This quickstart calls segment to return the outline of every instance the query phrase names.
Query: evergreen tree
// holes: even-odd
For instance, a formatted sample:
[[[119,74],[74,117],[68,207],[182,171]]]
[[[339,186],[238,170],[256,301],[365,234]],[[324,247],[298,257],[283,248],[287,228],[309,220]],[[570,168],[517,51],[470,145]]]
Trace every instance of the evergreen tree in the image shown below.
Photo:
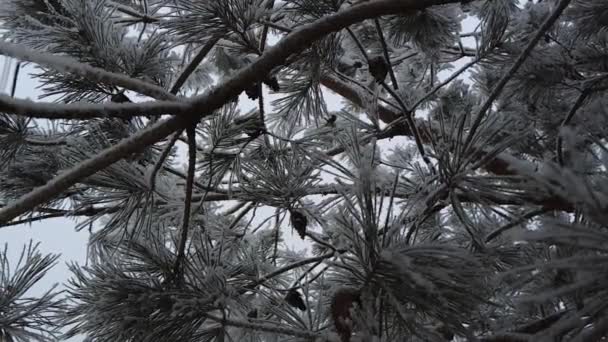
[[[7,247],[0,254],[0,341],[50,341],[83,335],[84,341],[579,341],[608,340],[608,1],[600,0],[5,0],[0,2],[1,54],[33,68],[44,95],[36,102],[0,94],[0,223],[3,227],[57,217],[75,217],[78,229],[90,229],[87,261],[72,265],[65,292],[57,287],[34,299],[26,293],[57,262],[57,255],[42,255],[34,244],[25,248],[19,265],[9,265]],[[327,95],[342,97],[341,110],[328,108]],[[288,249],[287,239],[306,243],[305,252]]]

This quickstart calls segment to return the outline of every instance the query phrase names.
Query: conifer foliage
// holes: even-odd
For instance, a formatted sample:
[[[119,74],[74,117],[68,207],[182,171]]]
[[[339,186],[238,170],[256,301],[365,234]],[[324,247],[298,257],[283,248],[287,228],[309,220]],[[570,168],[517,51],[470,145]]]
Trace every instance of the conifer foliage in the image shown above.
[[[0,252],[0,341],[54,341],[74,337],[86,341],[329,341],[600,341],[608,338],[608,0],[4,0],[0,2],[0,55],[18,61],[21,72],[12,74],[17,87],[26,76],[39,82],[42,97],[33,101],[0,94],[0,228],[58,217],[74,218],[77,228],[90,231],[87,259],[72,264],[64,283],[35,297],[30,294],[60,257],[40,253],[37,245],[26,246],[17,265],[9,260],[10,241]]]

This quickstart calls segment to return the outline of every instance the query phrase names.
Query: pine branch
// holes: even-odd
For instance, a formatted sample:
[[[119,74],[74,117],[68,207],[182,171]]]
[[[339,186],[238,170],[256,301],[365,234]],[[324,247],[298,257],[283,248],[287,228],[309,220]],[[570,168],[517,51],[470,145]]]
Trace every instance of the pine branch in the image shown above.
[[[124,75],[107,71],[103,69],[89,66],[69,57],[50,55],[32,50],[19,45],[4,42],[0,42],[0,54],[22,60],[50,67],[60,72],[72,74],[85,78],[90,81],[94,81],[102,83],[108,83],[125,88],[156,99],[163,100],[176,100],[177,98],[162,88],[140,80],[134,79]]]
[[[10,114],[25,116],[33,118],[40,118],[54,120],[87,120],[95,118],[115,118],[128,119],[138,116],[185,115],[189,108],[188,104],[181,102],[156,101],[137,103],[118,103],[110,102],[97,104],[87,103],[78,103],[62,104],[43,102],[35,102],[30,100],[16,99],[6,95],[0,94],[0,111]]]
[[[476,132],[480,125],[486,113],[491,107],[494,101],[498,98],[509,81],[515,74],[528,57],[539,41],[544,37],[546,33],[560,17],[563,12],[568,6],[571,0],[561,0],[548,18],[544,22],[518,57],[514,63],[505,73],[493,89],[489,96],[478,111],[472,124],[469,132],[463,146],[463,150],[466,151],[469,149]]]
[[[389,127],[385,130],[376,134],[371,134],[362,139],[360,143],[367,143],[371,141],[374,136],[380,139],[385,139],[397,136],[408,136],[412,137],[413,135],[408,125],[398,125],[397,123],[402,121],[402,116],[388,108],[379,106],[378,109],[378,115],[382,121],[389,123]],[[503,152],[498,155],[484,166],[486,171],[501,176],[519,175],[519,171],[513,166],[525,164],[532,169],[537,169],[538,167],[529,162],[520,159]],[[329,89],[346,98],[357,105],[362,106],[362,100],[357,92],[350,86],[328,75],[324,75],[321,80],[322,84]],[[540,205],[547,209],[574,212],[574,205],[560,197],[549,195],[545,195],[545,197],[532,197],[524,199],[535,205]],[[421,140],[425,143],[431,142],[431,133],[440,135],[441,131],[437,124],[431,123],[430,128],[430,132],[421,134]],[[324,152],[326,155],[331,156],[344,152],[344,146],[337,146]],[[476,151],[471,152],[482,156],[488,153],[487,149],[483,147],[476,147]],[[424,120],[418,119],[420,125],[424,125]],[[395,124],[390,125],[391,121]],[[474,201],[474,199],[468,199]]]
[[[39,205],[52,200],[57,196],[68,189],[79,181],[97,172],[131,154],[135,153],[148,146],[167,136],[179,128],[183,127],[189,120],[179,117],[172,117],[172,118],[161,121],[123,140],[116,145],[105,149],[93,157],[82,162],[70,169],[63,172],[42,186],[35,189],[29,193],[10,203],[0,210],[0,223],[4,223],[35,208]]]
[[[207,114],[218,108],[237,95],[250,84],[260,81],[275,67],[281,64],[291,55],[301,51],[311,43],[330,33],[359,21],[404,10],[421,9],[431,6],[457,2],[456,0],[430,0],[422,3],[412,0],[403,1],[391,0],[383,0],[363,3],[340,12],[323,18],[300,28],[285,37],[258,59],[241,70],[233,77],[203,95],[196,97],[189,102],[191,115],[200,115],[200,108],[205,108]],[[107,149],[58,176],[46,184],[23,196],[0,211],[0,223],[5,222],[53,198],[80,180],[106,167],[128,155],[136,152],[166,137],[173,132],[189,124],[190,120],[178,117],[172,118],[159,122]],[[10,50],[38,60],[55,62],[56,57],[44,58],[18,46],[2,43],[0,47],[0,51]],[[124,85],[139,85],[139,81],[132,80],[123,76],[105,72],[114,80],[122,80]],[[80,69],[64,65],[66,59],[61,59],[60,65],[69,70],[81,71]],[[91,74],[97,76],[97,69],[88,67]],[[142,81],[146,86],[145,90],[149,90],[148,85]],[[166,96],[164,89],[161,95]]]
[[[159,171],[162,167],[166,159],[169,155],[173,147],[183,131],[181,129],[174,133],[170,140],[163,150],[159,158],[155,163],[149,178],[149,182],[151,191],[154,191],[156,182],[156,176]]]
[[[174,280],[181,281],[181,263],[185,255],[185,251],[189,228],[190,220],[190,214],[192,205],[193,185],[196,167],[196,140],[195,142],[196,134],[195,129],[197,128],[193,122],[191,127],[186,128],[189,144],[188,153],[189,151],[188,170],[186,185],[186,190],[183,216],[182,220],[181,233],[173,272]]]

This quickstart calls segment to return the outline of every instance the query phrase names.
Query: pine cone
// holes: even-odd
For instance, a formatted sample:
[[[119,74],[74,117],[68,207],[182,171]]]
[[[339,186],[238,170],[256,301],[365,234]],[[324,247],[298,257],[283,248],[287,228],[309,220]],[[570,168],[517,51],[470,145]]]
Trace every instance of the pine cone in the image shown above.
[[[445,325],[441,325],[438,329],[437,327],[437,332],[441,334],[443,338],[444,338],[448,341],[454,340],[453,339],[454,337],[454,333],[446,326]]]
[[[259,85],[260,84],[256,83],[245,89],[245,92],[249,99],[254,100],[258,99],[260,90]]]
[[[240,128],[242,132],[249,136],[251,138],[256,138],[264,132],[264,126],[259,116],[255,115],[251,116],[247,116],[235,119],[234,124]]]
[[[276,92],[280,91],[280,86],[276,77],[272,76],[274,77],[268,77],[262,82],[265,84],[271,89]]]
[[[173,306],[173,300],[170,295],[164,294],[158,298],[158,306],[161,312],[165,313],[170,312]]]
[[[285,298],[285,299],[289,305],[298,309],[302,311],[306,311],[306,309],[307,309],[301,294],[295,290],[291,289],[287,294]]]
[[[290,210],[291,222],[291,223],[293,227],[298,233],[302,240],[303,239],[304,239],[306,234],[307,226],[307,219],[306,217],[301,211],[297,210]]]
[[[335,294],[332,300],[331,307],[331,313],[337,333],[340,335],[342,342],[350,342],[350,338],[352,334],[352,319],[350,311],[354,303],[361,304],[360,295],[359,291],[352,289],[340,289]]]
[[[330,127],[334,127],[335,125],[336,119],[337,119],[336,115],[332,114],[329,118],[326,119],[326,123],[325,126]]]
[[[252,309],[249,313],[248,311],[247,317],[250,318],[258,318],[258,310],[254,308],[255,309]]]
[[[133,102],[122,92],[121,92],[111,96],[111,102],[118,103],[128,103]]]
[[[368,62],[368,69],[369,73],[373,76],[377,83],[382,83],[386,77],[388,70],[389,66],[384,57],[380,56],[375,56],[377,57],[370,58]]]

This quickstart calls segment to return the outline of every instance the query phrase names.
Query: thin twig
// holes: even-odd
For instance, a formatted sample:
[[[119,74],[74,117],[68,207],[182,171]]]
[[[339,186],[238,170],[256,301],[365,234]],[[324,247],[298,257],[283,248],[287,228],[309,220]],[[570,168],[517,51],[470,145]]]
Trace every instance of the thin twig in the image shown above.
[[[234,228],[240,221],[255,205],[255,203],[251,203],[240,212],[227,229],[230,230]]]
[[[591,94],[591,88],[587,88],[583,90],[573,105],[566,116],[563,120],[560,126],[560,130],[567,126],[574,116],[578,110],[583,104],[587,97]],[[556,151],[558,163],[562,166],[564,165],[562,143],[563,145],[563,140],[559,131],[558,130],[558,135],[556,145]]]
[[[553,12],[544,22],[510,68],[505,73],[494,88],[487,99],[483,104],[477,113],[463,146],[463,150],[466,151],[470,146],[475,134],[487,112],[498,97],[502,92],[509,81],[523,64],[533,50],[538,42],[543,38],[545,34],[553,25],[558,19],[562,13],[568,6],[571,0],[561,0],[556,7]]]
[[[114,1],[107,1],[106,4],[112,7],[113,7],[120,12],[136,18],[141,19],[141,22],[146,23],[156,22],[160,21],[158,18],[152,17],[146,14],[139,13],[138,11],[132,8],[116,2]]]
[[[175,82],[170,91],[170,93],[176,95],[187,80],[188,78],[196,69],[216,44],[219,39],[211,39],[205,44],[194,58],[190,62],[186,68],[182,72]],[[156,175],[173,147],[182,134],[183,128],[175,132],[168,144],[163,151],[159,159],[155,164],[149,181],[151,189],[154,191]]]
[[[195,180],[194,185],[195,186],[201,190],[214,192],[217,194],[226,194],[230,193],[230,190],[222,189],[216,187],[212,188],[209,186],[203,184],[198,181]],[[163,169],[168,172],[183,179],[185,179],[188,177],[184,173],[173,168],[168,166],[163,166]]]
[[[24,142],[29,145],[36,146],[59,146],[66,145],[67,141],[63,138],[59,138],[52,140],[39,140],[34,138],[26,137],[27,138],[23,138],[23,143]]]
[[[280,210],[280,208],[277,208],[276,211],[275,227],[274,246],[273,256],[272,258],[275,265],[276,265],[278,248],[278,244],[280,229],[280,223],[282,222]]]
[[[535,210],[531,211],[523,215],[517,219],[511,222],[496,229],[487,235],[485,242],[487,243],[491,241],[500,235],[504,232],[534,217],[544,213],[549,210],[542,208]]]
[[[323,260],[320,260],[311,266],[297,278],[289,288],[291,291],[292,289],[296,289],[299,287],[296,287],[299,283],[302,280],[311,272],[323,262]]]
[[[293,31],[293,29],[283,26],[273,22],[266,20],[261,21],[263,24],[276,30],[279,31],[286,33],[289,33]]]
[[[352,30],[348,27],[345,27],[346,30],[352,39],[355,43],[359,50],[362,56],[367,61],[369,61],[369,57],[365,49],[361,43]]]
[[[395,196],[396,189],[397,187],[400,174],[400,172],[396,172],[394,181],[393,186],[390,197],[389,204],[386,216],[384,227],[384,232],[382,240],[382,246],[385,246],[385,238],[388,234],[388,226],[391,214],[392,206],[393,208],[393,203]]]
[[[426,154],[425,151],[420,134],[417,128],[413,119],[413,112],[409,109],[399,95],[393,90],[384,82],[381,82],[381,84],[385,90],[394,97],[402,108],[403,114],[415,140],[416,145],[421,156],[431,171],[432,170],[434,173],[434,168],[430,160]]]
[[[259,285],[264,283],[269,280],[279,275],[287,272],[296,268],[327,259],[332,257],[336,254],[332,251],[332,252],[324,254],[320,256],[304,259],[285,266],[278,269],[264,276],[256,281],[252,284],[246,287],[249,288],[254,288]]]
[[[155,190],[156,176],[158,172],[161,168],[176,142],[179,137],[182,134],[183,130],[182,128],[174,133],[170,140],[163,150],[157,161],[156,161],[150,174],[148,182],[149,182],[150,190],[153,191]]]
[[[440,83],[430,91],[426,94],[416,101],[412,107],[412,110],[415,110],[418,106],[431,97],[438,91],[445,86],[455,79],[463,73],[468,69],[473,66],[481,60],[481,58],[476,58],[471,61],[450,75],[447,79]]]
[[[3,228],[22,224],[31,223],[48,219],[53,218],[63,217],[67,214],[62,212],[60,213],[53,213],[45,214],[33,217],[12,221],[2,224],[0,224],[0,228]]]
[[[185,248],[188,235],[191,207],[192,203],[193,185],[195,175],[196,163],[196,144],[195,123],[193,123],[191,127],[186,128],[189,142],[189,146],[188,177],[187,175],[186,190],[185,203],[182,221],[181,234],[174,267],[173,275],[175,281],[175,277],[181,277],[181,262],[185,255]]]
[[[177,94],[190,75],[192,74],[213,48],[219,39],[217,38],[213,38],[208,41],[199,51],[196,56],[192,59],[186,68],[184,69],[175,82],[170,91],[173,94]]]
[[[247,205],[247,202],[243,201],[239,201],[237,204],[223,212],[222,216],[227,216],[232,215]],[[255,203],[251,203],[250,205],[255,205]]]
[[[14,75],[13,76],[13,80],[11,92],[11,97],[15,97],[16,90],[19,74],[20,68],[21,66],[21,62],[17,62],[15,69]]]

